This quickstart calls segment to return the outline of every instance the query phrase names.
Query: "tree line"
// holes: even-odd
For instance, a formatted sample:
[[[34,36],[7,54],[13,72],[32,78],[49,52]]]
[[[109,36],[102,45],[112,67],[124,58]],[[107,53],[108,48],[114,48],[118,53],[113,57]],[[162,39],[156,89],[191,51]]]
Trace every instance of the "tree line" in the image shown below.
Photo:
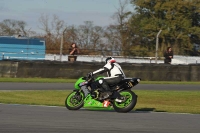
[[[199,55],[199,51],[194,51],[194,44],[200,44],[200,0],[123,0],[119,1],[119,6],[116,10],[116,13],[112,16],[116,22],[105,27],[97,26],[91,21],[85,21],[84,24],[76,26],[72,25],[68,25],[56,15],[49,16],[49,15],[42,14],[38,20],[40,25],[39,27],[44,33],[40,34],[31,29],[27,29],[27,23],[22,20],[18,21],[18,20],[7,19],[0,22],[0,35],[9,35],[22,34],[26,36],[44,38],[46,41],[46,54],[59,54],[60,50],[61,38],[64,37],[63,50],[63,54],[68,54],[68,49],[73,42],[76,42],[82,54],[93,54],[110,55],[133,56],[154,56],[156,44],[156,36],[159,31],[163,30],[159,36],[159,56],[163,56],[162,54],[169,45],[174,49],[174,54],[185,55]],[[127,10],[128,4],[132,4],[133,12]]]

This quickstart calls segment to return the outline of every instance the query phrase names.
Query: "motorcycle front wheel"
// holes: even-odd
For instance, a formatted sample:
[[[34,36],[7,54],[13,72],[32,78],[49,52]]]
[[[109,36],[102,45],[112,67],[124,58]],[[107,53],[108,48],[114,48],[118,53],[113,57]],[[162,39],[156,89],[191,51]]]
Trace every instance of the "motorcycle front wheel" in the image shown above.
[[[125,91],[121,91],[120,94],[121,96],[125,98],[123,102],[120,103],[115,101],[113,103],[113,108],[116,109],[114,110],[118,112],[125,113],[130,112],[135,106],[137,102],[137,96],[133,91],[129,90],[123,90]]]
[[[81,108],[82,106],[83,108],[84,103],[84,99],[85,97],[83,92],[81,91],[82,92],[73,91],[75,92],[71,92],[67,97],[65,101],[65,105],[67,109],[72,110],[77,110]]]

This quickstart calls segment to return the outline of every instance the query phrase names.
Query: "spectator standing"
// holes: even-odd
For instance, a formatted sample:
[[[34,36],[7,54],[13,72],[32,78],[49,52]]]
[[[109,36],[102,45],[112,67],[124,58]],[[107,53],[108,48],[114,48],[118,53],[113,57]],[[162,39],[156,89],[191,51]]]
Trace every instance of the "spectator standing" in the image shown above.
[[[171,64],[171,63],[173,56],[173,52],[171,47],[168,47],[166,52],[165,50],[164,57],[165,57],[164,62],[166,64]]]
[[[79,53],[79,49],[76,44],[76,43],[72,43],[70,49],[69,47],[69,52],[68,61],[76,61],[77,57],[77,56],[80,52]]]

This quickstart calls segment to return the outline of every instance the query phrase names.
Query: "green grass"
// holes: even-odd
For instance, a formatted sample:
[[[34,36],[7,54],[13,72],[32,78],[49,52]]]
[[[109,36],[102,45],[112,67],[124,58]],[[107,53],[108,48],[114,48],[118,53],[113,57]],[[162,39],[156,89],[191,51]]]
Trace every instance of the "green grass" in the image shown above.
[[[22,104],[37,105],[41,105],[58,106],[63,106],[65,101],[66,96],[68,95],[70,91],[52,91],[41,90],[37,91],[0,91],[0,103],[13,104]]]
[[[184,113],[200,114],[200,91],[147,91],[140,90],[134,92],[138,95],[138,101],[136,106],[133,110],[144,111],[167,112]],[[57,91],[59,90],[53,91],[46,90],[44,91],[0,91],[0,103],[13,104],[23,104],[38,105],[59,106],[65,106],[64,104],[66,96],[72,91]]]
[[[187,85],[185,84],[192,85],[200,85],[200,82],[198,81],[194,82],[196,81],[141,81],[141,84],[183,84]]]
[[[200,114],[200,91],[135,91],[138,96],[138,104],[136,105],[136,109],[139,110],[143,110],[161,112],[166,112],[185,113],[189,113]]]
[[[73,83],[77,80],[75,79],[71,79],[57,78],[0,78],[0,82],[27,82],[32,83],[30,82],[34,83],[32,82],[37,83]]]
[[[32,83],[30,82],[34,83],[32,82],[39,83],[72,83],[76,82],[77,79],[72,79],[56,78],[0,78],[0,82],[28,82]],[[196,81],[198,82],[184,81],[141,81],[141,84],[183,84],[200,85],[200,82]]]

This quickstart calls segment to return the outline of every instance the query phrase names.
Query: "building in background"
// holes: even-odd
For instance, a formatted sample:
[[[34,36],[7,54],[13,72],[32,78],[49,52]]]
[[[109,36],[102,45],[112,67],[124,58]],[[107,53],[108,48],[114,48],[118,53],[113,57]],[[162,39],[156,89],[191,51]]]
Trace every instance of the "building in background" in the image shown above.
[[[20,35],[16,36],[0,36],[0,60],[44,60],[45,58],[45,40],[37,38],[34,38],[24,37]]]

